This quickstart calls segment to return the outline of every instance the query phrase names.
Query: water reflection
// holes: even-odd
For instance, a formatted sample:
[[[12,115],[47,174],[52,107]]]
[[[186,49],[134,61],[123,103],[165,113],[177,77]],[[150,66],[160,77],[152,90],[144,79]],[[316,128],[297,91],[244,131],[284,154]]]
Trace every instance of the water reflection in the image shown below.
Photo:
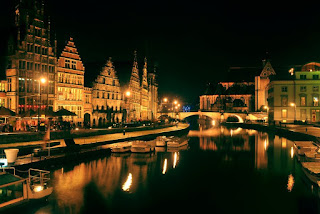
[[[301,175],[295,160],[293,150],[293,142],[286,139],[253,130],[237,129],[231,129],[220,127],[216,127],[207,130],[197,131],[190,131],[188,143],[185,147],[171,149],[167,148],[158,148],[155,153],[140,154],[132,153],[107,155],[105,157],[75,165],[70,164],[54,171],[53,175],[54,187],[54,194],[51,200],[53,213],[80,213],[89,205],[88,198],[93,198],[93,204],[103,203],[111,213],[140,212],[141,210],[160,207],[164,204],[176,205],[172,201],[178,200],[176,210],[184,209],[188,212],[190,205],[207,211],[209,207],[219,207],[226,213],[260,213],[253,208],[265,207],[265,201],[288,212],[292,212],[295,208],[294,206],[287,208],[289,204],[299,204],[300,192],[307,190],[319,194],[313,186],[306,188],[306,182],[301,180]],[[266,211],[272,211],[272,206],[267,206]],[[248,206],[248,201],[256,206]],[[237,206],[228,206],[233,203]],[[247,210],[240,208],[245,206]]]

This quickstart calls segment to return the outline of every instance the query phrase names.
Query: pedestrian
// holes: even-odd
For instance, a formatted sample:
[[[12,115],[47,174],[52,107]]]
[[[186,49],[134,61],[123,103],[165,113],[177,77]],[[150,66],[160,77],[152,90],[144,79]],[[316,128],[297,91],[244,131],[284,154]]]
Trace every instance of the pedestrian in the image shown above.
[[[307,131],[307,126],[306,128],[306,133]]]
[[[123,135],[127,134],[124,132],[126,132],[124,128],[123,131]]]

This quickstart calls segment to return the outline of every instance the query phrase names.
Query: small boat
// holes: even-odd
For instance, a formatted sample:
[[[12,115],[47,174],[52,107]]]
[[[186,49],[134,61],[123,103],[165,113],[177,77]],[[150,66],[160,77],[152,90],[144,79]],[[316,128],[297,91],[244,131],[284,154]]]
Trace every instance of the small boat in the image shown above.
[[[156,146],[159,147],[165,147],[167,145],[167,141],[170,140],[165,136],[158,136],[155,141],[156,141]]]
[[[124,143],[117,143],[115,146],[111,147],[111,152],[116,153],[122,153],[129,152],[131,149],[131,142],[128,142]]]
[[[302,170],[309,179],[312,182],[317,184],[320,179],[320,163],[318,162],[303,162],[301,163],[302,167]]]
[[[173,147],[178,148],[176,147],[181,147],[188,144],[188,139],[184,138],[173,138],[173,139],[168,141],[167,146],[168,147]]]
[[[313,141],[294,141],[294,146],[297,154],[302,156],[305,155],[306,152],[309,152],[318,148],[314,143]]]
[[[4,167],[0,173],[0,187],[1,191],[0,196],[0,211],[15,207],[15,206],[20,205],[29,201],[34,200],[47,198],[53,191],[53,187],[49,186],[50,176],[50,172],[45,170],[31,169],[31,167],[28,171],[28,178],[24,178],[16,175],[16,171],[14,167]],[[11,171],[14,173],[9,173]]]
[[[144,153],[151,152],[155,150],[155,146],[156,146],[155,140],[149,141],[135,140],[137,141],[133,141],[132,144],[131,148],[131,152],[138,153]]]

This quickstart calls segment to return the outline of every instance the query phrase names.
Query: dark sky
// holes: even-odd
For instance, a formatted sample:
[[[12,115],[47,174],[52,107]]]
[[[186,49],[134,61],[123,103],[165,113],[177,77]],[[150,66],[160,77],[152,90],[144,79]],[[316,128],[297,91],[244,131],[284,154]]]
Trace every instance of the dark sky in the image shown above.
[[[158,79],[160,96],[171,95],[181,97],[184,101],[198,102],[198,96],[204,92],[208,82],[216,82],[224,77],[230,66],[260,66],[268,51],[272,64],[276,71],[285,71],[293,65],[306,63],[312,61],[320,61],[320,16],[318,11],[319,5],[315,5],[293,1],[289,4],[281,4],[263,1],[258,1],[254,4],[241,1],[234,2],[228,1],[119,1],[98,1],[52,0],[47,2],[47,7],[57,34],[58,45],[61,50],[69,36],[74,37],[75,42],[86,69],[86,83],[91,82],[109,56],[113,58],[120,79],[129,79],[133,57],[133,50],[137,50],[140,63],[138,68],[142,68],[144,56],[147,56],[150,67],[154,65],[158,67]],[[1,19],[6,18],[2,14]]]

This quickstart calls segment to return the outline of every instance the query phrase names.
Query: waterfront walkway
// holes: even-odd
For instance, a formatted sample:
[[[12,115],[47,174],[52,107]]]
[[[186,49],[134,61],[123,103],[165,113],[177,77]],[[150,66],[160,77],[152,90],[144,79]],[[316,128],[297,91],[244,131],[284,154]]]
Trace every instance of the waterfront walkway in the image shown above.
[[[93,136],[83,137],[74,138],[75,143],[78,144],[82,145],[87,144],[106,143],[114,141],[124,140],[128,138],[132,138],[155,134],[159,134],[167,132],[176,131],[184,129],[188,127],[188,124],[182,124],[182,123],[177,126],[172,126],[164,128],[148,130],[144,130],[128,132],[124,135],[123,132]],[[46,142],[42,140],[39,141],[19,142],[5,143],[1,143],[0,145],[0,149],[30,146],[42,145]],[[61,146],[65,146],[64,141],[63,139],[59,139],[55,140],[51,140],[50,142],[60,142]]]
[[[182,131],[188,128],[189,124],[179,124],[176,126],[172,126],[164,128],[149,130],[144,130],[138,131],[128,132],[124,135],[123,133],[117,133],[101,135],[96,136],[82,137],[76,138],[74,139],[75,143],[80,145],[80,146],[86,148],[81,150],[81,152],[87,152],[94,151],[102,149],[108,149],[115,145],[115,143],[120,144],[124,141],[137,138],[158,135],[167,134],[171,132],[177,132]],[[28,154],[26,155],[19,156],[14,165],[16,166],[28,164],[41,161],[41,160],[46,159],[59,158],[64,156],[66,154],[59,154],[51,156],[34,157],[33,154]],[[45,141],[34,141],[32,142],[20,142],[1,144],[0,147],[1,149],[10,148],[20,148],[22,149],[31,145],[34,146],[39,146],[44,145]],[[58,140],[54,140],[54,142],[60,141],[60,145],[54,147],[61,147],[66,146],[63,139]]]

